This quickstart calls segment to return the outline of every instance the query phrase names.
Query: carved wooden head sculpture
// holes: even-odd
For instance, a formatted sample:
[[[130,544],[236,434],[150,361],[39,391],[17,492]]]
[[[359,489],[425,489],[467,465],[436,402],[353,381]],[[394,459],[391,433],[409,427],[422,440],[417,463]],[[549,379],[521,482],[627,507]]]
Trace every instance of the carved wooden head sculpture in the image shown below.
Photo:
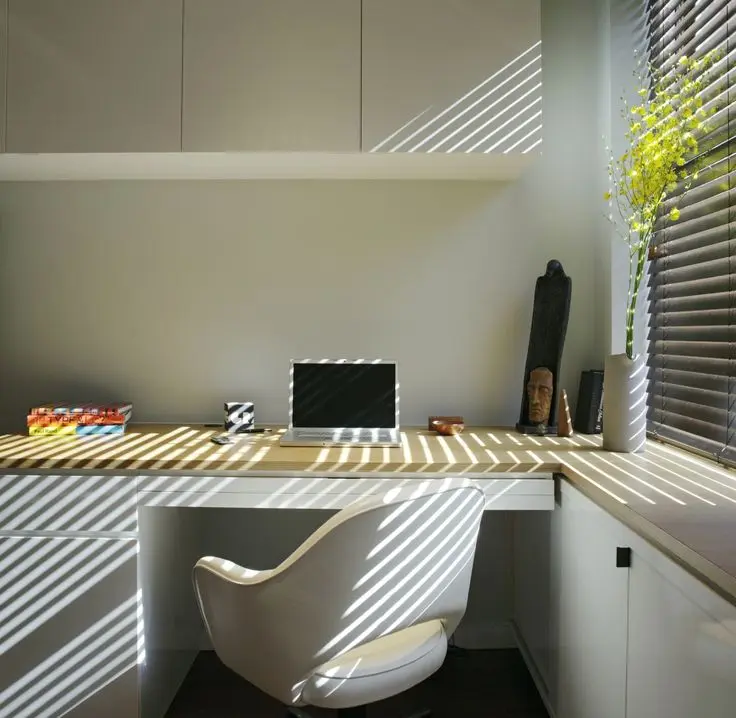
[[[544,367],[539,367],[534,369],[530,372],[529,379],[527,386],[527,392],[529,408],[528,412],[530,422],[534,424],[542,424],[548,422],[550,413],[553,390],[553,375],[551,371]]]

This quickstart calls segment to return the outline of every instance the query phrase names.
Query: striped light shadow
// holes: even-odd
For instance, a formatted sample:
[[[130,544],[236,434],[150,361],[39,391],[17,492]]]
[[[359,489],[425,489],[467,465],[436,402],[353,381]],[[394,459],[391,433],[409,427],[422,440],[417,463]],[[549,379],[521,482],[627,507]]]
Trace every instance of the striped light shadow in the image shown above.
[[[421,111],[398,129],[391,134],[372,148],[369,152],[378,152],[383,147],[399,136],[417,121],[433,109],[433,106],[430,106]]]
[[[506,472],[512,472],[516,470],[522,463],[512,451],[507,451],[508,455],[513,462],[513,465],[503,470]]]
[[[103,553],[95,557],[81,570],[77,571],[66,581],[60,583],[40,597],[34,592],[33,603],[26,594],[20,597],[23,601],[12,612],[13,617],[0,625],[0,652],[5,652],[17,644],[95,585],[137,555],[137,545],[131,546],[130,542],[112,538],[111,545]],[[55,582],[60,576],[54,576]],[[126,544],[121,548],[120,543]]]
[[[510,491],[516,486],[520,483],[521,479],[516,479],[509,484],[498,492],[492,496],[486,497],[485,504],[486,507],[491,505],[504,495]]]
[[[493,452],[486,448],[486,452],[489,457],[494,464],[494,465],[498,465],[500,462],[497,457]]]
[[[102,449],[109,449],[111,445],[116,446],[125,442],[126,437],[124,433],[123,435],[99,436],[92,435],[88,436],[72,437],[71,441],[72,445],[54,452],[48,452],[44,451],[42,455],[45,459],[48,456],[53,466],[57,466],[60,460],[76,458],[87,453],[95,453]]]
[[[257,508],[274,508],[274,502],[280,497],[286,494],[301,483],[304,479],[296,477],[292,477],[288,482],[271,493],[269,495],[265,500],[258,504]]]
[[[255,448],[256,444],[246,440],[237,445],[232,447],[233,451],[226,460],[221,462],[218,466],[218,470],[226,470],[233,469],[239,463]],[[269,449],[269,447],[261,447],[265,450],[264,455]],[[189,460],[188,455],[186,460]]]
[[[539,124],[522,137],[514,142],[512,145],[503,150],[503,154],[508,154],[537,134],[541,133],[543,128],[542,124]],[[493,148],[489,148],[483,152],[490,153]],[[536,115],[541,117],[541,111]],[[511,136],[508,134],[506,139]],[[522,129],[520,125],[518,129]],[[529,150],[525,150],[527,153]]]
[[[454,558],[453,551],[442,551],[458,535],[457,544],[463,544],[463,531],[477,530],[472,512],[468,511],[460,518],[461,510],[469,508],[473,496],[463,500],[453,513],[437,527],[432,527],[433,531],[421,544],[423,550],[434,540],[441,536],[445,536],[431,551],[427,553],[377,600],[375,601],[353,621],[323,646],[316,654],[317,658],[339,647],[339,653],[345,652],[358,645],[376,630],[377,626],[393,615],[423,587],[448,562],[452,562]],[[377,622],[363,629],[359,635],[354,633],[362,626],[377,612],[381,612]],[[419,556],[419,552],[415,548],[414,555]],[[458,518],[453,524],[452,518]]]
[[[491,432],[487,432],[487,436],[491,439],[491,441],[500,446],[504,443],[492,433]]]
[[[413,457],[412,452],[407,433],[402,431],[400,433],[400,437],[402,446],[404,461],[405,463],[410,464],[413,462]]]
[[[518,132],[533,122],[543,114],[540,109],[522,122],[514,124],[516,120],[523,116],[535,107],[536,105],[541,104],[541,97],[525,105],[517,112],[509,118],[504,120],[501,124],[469,148],[465,150],[466,154],[472,152],[483,146],[500,132],[511,125],[513,125],[509,131],[493,144],[483,151],[487,154],[492,152],[508,141]],[[497,119],[505,113],[504,112],[491,119]],[[490,120],[486,127],[493,121]],[[508,106],[510,107],[516,103]],[[541,124],[539,128],[541,131]]]
[[[455,115],[408,151],[413,152],[417,151],[428,142],[447,129],[498,91],[515,78],[528,70],[542,59],[540,54],[515,72]],[[498,104],[526,81],[524,81],[495,101],[488,104],[456,130],[431,148],[429,152],[435,151],[440,146],[463,130],[490,109]]]
[[[475,454],[471,449],[466,441],[458,434],[454,437],[463,449],[468,457],[472,465],[479,463],[479,460]]]
[[[0,457],[4,458],[8,458],[8,454],[28,444],[36,441],[44,443],[49,443],[52,437],[43,437],[35,436],[31,437],[27,436],[20,436],[16,434],[6,435],[8,434],[0,436]]]
[[[46,437],[19,437],[17,444],[10,450],[3,451],[3,458],[18,461],[26,458],[30,455],[34,456],[54,446],[58,446],[60,442],[69,441],[69,437],[50,436]]]
[[[393,146],[389,151],[395,152],[401,149],[424,133],[431,131],[428,136],[418,141],[409,151],[418,151],[426,144],[469,112],[480,105],[510,81],[541,60],[540,47],[542,41],[538,41],[519,55],[485,79],[436,115],[430,120]],[[463,109],[463,104],[470,100],[477,93],[488,87],[491,82],[499,80],[479,97],[473,100]],[[505,79],[501,80],[502,75],[521,62],[525,63],[520,69],[516,69],[510,76]],[[441,126],[430,130],[435,124],[447,117]],[[370,151],[375,151],[386,143],[385,139]],[[530,54],[534,59],[528,61]]]
[[[481,447],[485,447],[485,443],[482,440],[475,432],[472,432],[468,435]]]
[[[246,471],[250,470],[261,462],[271,449],[271,446],[263,446],[254,454],[252,458],[245,463],[242,467],[242,470]]]
[[[611,467],[625,475],[631,479],[649,488],[667,498],[680,505],[685,506],[685,502],[659,488],[651,483],[613,463],[612,461],[601,456],[597,460]]]
[[[135,669],[137,665],[135,655],[130,656],[128,651],[121,652],[118,646],[114,651],[105,651],[92,665],[77,670],[75,678],[76,682],[54,702],[44,706],[44,716],[61,715],[59,711],[63,710],[65,714],[69,713],[92,696],[117,680],[131,670]],[[24,712],[14,718],[36,718],[38,714],[35,707],[29,712]],[[93,667],[98,669],[90,673]]]
[[[651,442],[647,448],[655,455],[663,457],[673,463],[675,458],[681,463],[677,464],[682,468],[694,467],[700,472],[707,472],[713,474],[723,479],[736,484],[736,474],[732,471],[725,469],[688,455],[664,445],[653,442]]]
[[[519,446],[523,445],[523,443],[518,437],[511,433],[505,433],[506,437],[513,443]]]
[[[577,453],[572,453],[571,457],[587,466],[589,470],[607,479],[618,486],[622,489],[632,494],[652,505],[657,504],[654,500],[646,496],[610,474],[581,456],[579,452]]]
[[[317,477],[305,482],[301,489],[295,493],[284,496],[281,497],[276,508],[288,508],[296,501],[303,496],[318,488],[322,482],[326,481],[327,479]]]
[[[389,634],[405,622],[413,622],[424,616],[428,608],[429,598],[445,583],[450,583],[465,571],[474,558],[474,545],[467,545],[457,557],[453,563],[428,586],[420,600],[415,601],[413,605],[383,630],[383,635]],[[466,538],[470,537],[471,531],[466,532]]]
[[[333,489],[338,486],[347,482],[348,486],[348,490],[350,490],[349,484],[355,480],[340,478],[322,478],[321,483],[313,490],[309,492],[310,498],[299,502],[298,509],[304,509],[312,507],[319,501],[332,493],[326,489]],[[288,508],[289,504],[282,507]],[[289,497],[295,499],[296,497]],[[325,508],[321,506],[320,508]]]
[[[326,463],[328,457],[330,452],[330,448],[324,448],[319,451],[317,459],[313,463],[308,466],[306,471],[310,473],[314,471],[319,467]]]
[[[52,539],[47,542],[56,550],[44,552],[43,556],[51,554],[51,559],[42,563],[37,561],[33,568],[28,559],[21,565],[17,565],[15,570],[7,572],[6,587],[0,590],[0,639],[9,632],[8,621],[22,609],[22,604],[13,600],[19,595],[26,604],[31,604],[37,596],[40,602],[49,600],[47,590],[57,590],[62,576],[66,575],[73,576],[78,565],[83,564],[83,570],[101,556],[106,555],[106,551],[109,547],[96,542],[90,542],[80,551],[80,543],[70,538],[60,549]]]
[[[23,452],[24,456],[23,464],[34,465],[35,469],[36,460],[48,457],[53,460],[58,460],[72,452],[80,452],[80,442],[83,448],[86,446],[85,437],[65,436],[55,436],[56,441],[35,449],[37,450]],[[93,437],[97,439],[105,437]]]
[[[533,150],[537,147],[542,144],[543,140],[544,139],[540,137],[539,139],[535,141],[535,142],[524,149],[522,150],[522,154],[527,154]]]
[[[361,450],[361,457],[360,462],[355,465],[350,469],[351,473],[356,473],[360,471],[363,467],[370,463],[370,459],[371,453],[370,447],[364,446]]]
[[[537,446],[542,446],[542,443],[538,440],[532,436],[526,436],[525,438],[529,441]]]
[[[697,487],[707,493],[712,494],[729,502],[736,504],[736,498],[723,493],[704,483],[701,483],[687,476],[664,465],[664,462],[671,464],[681,469],[689,470],[687,467],[663,456],[659,456],[657,464],[658,469],[676,477],[680,480]],[[711,477],[703,476],[703,479],[714,483],[727,490],[733,490],[733,487],[723,483]]]
[[[322,504],[319,508],[328,509],[334,508],[340,505],[345,497],[356,493],[356,489],[364,485],[370,481],[370,479],[349,479],[344,490],[334,494],[330,493],[330,499]],[[360,499],[370,494],[370,487],[368,490],[357,494]]]
[[[382,539],[376,543],[367,555],[368,560],[375,558],[388,546],[395,542],[401,535],[406,533],[417,521],[428,513],[438,501],[438,494],[434,494],[419,510],[414,510],[406,519]],[[385,567],[392,560],[403,551],[421,535],[421,527],[419,533],[415,532],[409,536],[389,553],[357,582],[354,588],[359,588]],[[387,528],[413,507],[410,502],[401,502],[394,509],[379,525],[379,531]],[[431,519],[435,521],[452,508],[452,501],[448,501]],[[414,493],[414,496],[424,494],[429,486],[429,482],[423,482]],[[388,492],[387,498],[392,493]],[[396,491],[401,490],[398,486]]]
[[[590,476],[589,476],[576,467],[573,467],[566,463],[553,452],[549,452],[552,457],[561,465],[561,467],[569,469],[575,476],[588,482],[614,499],[621,504],[628,505],[627,501],[607,488]]]
[[[99,520],[103,514],[106,528],[101,530],[109,530],[112,520],[124,513],[128,515],[129,530],[134,530],[136,522],[135,489],[132,477],[96,477],[96,487],[90,482],[81,485],[68,492],[61,501],[50,502],[45,497],[41,503],[42,507],[48,506],[47,510],[40,514],[36,514],[33,522],[35,527],[40,530],[94,530],[94,522]],[[28,523],[30,517],[23,517],[22,521],[6,523],[6,528],[21,528]]]
[[[164,452],[169,445],[183,442],[197,435],[198,432],[187,427],[180,427],[160,436],[152,435],[151,441],[145,441],[140,447],[136,447],[133,451],[115,451],[116,460],[110,461],[111,457],[107,453],[98,457],[94,462],[104,462],[107,469],[113,470],[120,467],[121,463],[147,460],[158,455],[157,448]]]
[[[51,510],[60,505],[62,506],[78,500],[87,491],[93,490],[94,476],[90,479],[80,476],[73,476],[64,481],[65,477],[58,477],[58,481],[49,488],[49,480],[42,476],[36,476],[36,486],[10,505],[5,506],[0,515],[0,524],[13,529],[29,523],[32,517],[40,515],[51,506]],[[76,479],[79,483],[70,491],[69,481]]]
[[[444,150],[447,154],[456,151],[471,140],[481,132],[489,127],[507,114],[512,109],[542,88],[542,85],[540,81],[514,100],[506,105],[498,112],[493,115],[480,125],[466,134],[457,142],[448,149]],[[517,116],[521,114],[542,99],[538,98],[526,104],[524,108]],[[520,86],[514,88],[503,96],[503,99],[512,94],[516,93]],[[489,137],[485,137],[481,142],[477,143],[474,147],[481,146]],[[461,128],[463,130],[477,119],[477,117]],[[534,74],[538,74],[541,70]],[[525,80],[524,84],[529,80]]]
[[[585,443],[596,447],[600,446],[600,442],[597,442],[584,435],[579,434],[577,435],[576,435],[579,440]],[[559,442],[553,441],[553,443],[557,443]]]
[[[9,518],[25,507],[33,505],[40,494],[43,493],[44,488],[40,475],[26,475],[24,476],[14,475],[6,478],[18,481],[13,488],[4,488],[0,496],[2,499],[2,504],[0,504],[0,525],[5,525]]]
[[[417,437],[421,446],[425,461],[426,465],[431,465],[434,463],[434,459],[426,437],[422,434],[419,434]]]
[[[390,599],[394,599],[379,617],[340,647],[339,653],[344,653],[359,645],[376,632],[385,635],[400,626],[411,613],[422,607],[422,614],[426,609],[430,599],[435,596],[438,587],[446,582],[459,564],[464,566],[466,557],[473,555],[474,545],[469,542],[472,534],[478,531],[471,512],[458,522],[441,544],[443,548],[452,542],[459,547],[459,551],[440,552],[434,549],[419,567],[413,568],[406,577],[402,579],[376,602],[382,608]],[[376,603],[372,605],[357,621],[359,625],[373,613]],[[381,628],[387,621],[388,625]]]
[[[102,666],[122,653],[130,662],[135,654],[137,619],[136,610],[137,596],[132,596],[115,609],[80,633],[61,649],[52,654],[0,693],[0,717],[51,715],[40,710],[51,701],[57,702],[60,695],[67,697],[81,679],[88,677],[90,669]],[[71,695],[71,701],[77,700],[80,695]],[[101,687],[96,685],[94,692]],[[63,704],[57,707],[69,707]]]
[[[453,453],[452,452],[447,440],[444,436],[438,436],[437,439],[450,465],[458,463]]]
[[[143,495],[139,500],[145,507],[177,505],[174,502],[181,492],[186,498],[195,495],[197,487],[201,488],[211,481],[210,477],[197,477],[193,488],[190,483],[196,479],[191,476],[185,476],[177,477],[172,483],[168,483],[174,477],[162,476],[154,482],[148,482],[141,488],[139,493]]]
[[[109,460],[117,456],[122,453],[156,440],[156,435],[138,434],[123,434],[123,440],[114,446],[102,445],[98,446],[62,463],[58,468],[65,468],[72,469],[82,464],[86,467],[96,468],[98,464]]]

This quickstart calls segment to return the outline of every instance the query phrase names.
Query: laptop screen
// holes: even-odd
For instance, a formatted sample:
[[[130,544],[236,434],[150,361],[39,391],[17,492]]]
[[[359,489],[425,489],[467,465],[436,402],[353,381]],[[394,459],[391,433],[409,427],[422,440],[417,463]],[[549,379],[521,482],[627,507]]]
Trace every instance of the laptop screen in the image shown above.
[[[392,363],[371,364],[367,363],[302,363],[294,362],[293,367],[292,412],[292,426],[301,428],[395,428],[397,420],[396,411],[396,365]]]

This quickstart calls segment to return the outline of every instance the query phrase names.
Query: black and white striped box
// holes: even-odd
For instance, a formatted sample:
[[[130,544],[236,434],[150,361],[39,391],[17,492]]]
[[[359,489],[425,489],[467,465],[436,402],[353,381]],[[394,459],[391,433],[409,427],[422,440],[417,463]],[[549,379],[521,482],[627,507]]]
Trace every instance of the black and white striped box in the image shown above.
[[[224,406],[225,414],[225,430],[229,433],[241,433],[249,431],[254,428],[254,402],[225,402]]]

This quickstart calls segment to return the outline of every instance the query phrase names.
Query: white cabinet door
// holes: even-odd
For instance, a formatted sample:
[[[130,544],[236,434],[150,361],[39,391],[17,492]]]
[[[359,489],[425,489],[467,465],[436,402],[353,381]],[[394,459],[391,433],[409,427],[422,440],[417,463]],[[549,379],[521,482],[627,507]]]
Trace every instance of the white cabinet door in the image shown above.
[[[362,137],[364,151],[522,151],[533,146],[541,137],[541,57],[540,0],[363,0],[363,6]]]
[[[360,146],[360,0],[187,0],[184,20],[183,147],[185,151],[240,151],[358,150]]]
[[[559,718],[625,718],[625,709],[628,569],[615,567],[617,547],[624,545],[627,533],[621,525],[603,510],[568,484],[562,483],[556,540],[559,548],[553,551],[553,584],[558,590],[551,628],[554,643],[551,658],[552,701]]]
[[[181,102],[182,0],[9,0],[9,49],[7,87],[7,151],[12,152],[101,152],[176,151],[180,149]]]
[[[138,715],[138,638],[137,543],[135,539],[0,537],[0,718],[102,718],[133,718]]]
[[[557,507],[550,517],[541,514],[519,517],[515,538],[516,564],[515,587],[515,623],[542,679],[542,690],[547,690],[547,699],[558,718],[625,718],[626,660],[626,638],[628,569],[616,567],[617,547],[625,545],[627,534],[624,528],[604,511],[564,481],[560,485]]]
[[[630,595],[628,667],[628,718],[651,718],[656,715],[671,718],[732,718],[736,713],[736,608],[719,597],[665,557],[644,548],[634,552],[630,574]]]
[[[551,638],[550,625],[553,606],[557,604],[556,588],[552,584],[552,553],[558,550],[553,532],[559,524],[559,506],[554,511],[542,513],[522,511],[514,514],[514,622],[517,630],[524,642],[524,648],[533,662],[537,681],[541,680],[540,690],[549,697]]]

